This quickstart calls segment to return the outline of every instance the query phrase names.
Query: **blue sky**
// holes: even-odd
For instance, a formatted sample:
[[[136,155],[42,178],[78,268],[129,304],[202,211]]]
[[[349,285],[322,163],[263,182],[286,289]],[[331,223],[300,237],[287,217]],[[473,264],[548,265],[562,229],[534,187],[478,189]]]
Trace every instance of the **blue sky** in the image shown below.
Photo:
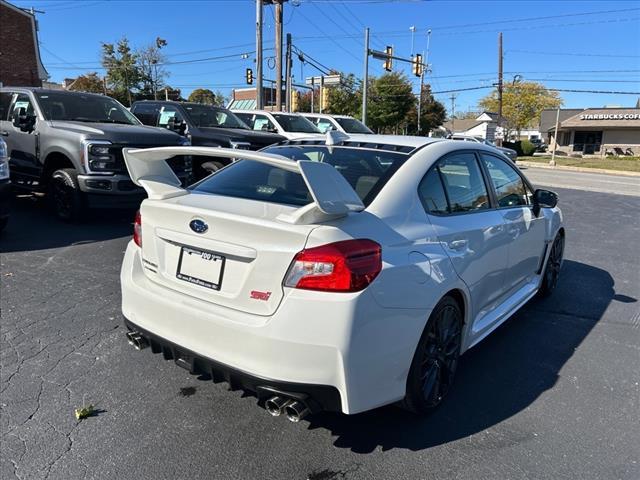
[[[539,81],[552,89],[640,92],[640,2],[636,1],[470,1],[297,0],[285,3],[284,30],[292,34],[294,45],[324,65],[363,77],[363,27],[370,26],[372,34],[372,48],[383,49],[385,45],[393,45],[395,55],[409,57],[412,49],[412,26],[417,27],[413,36],[414,52],[426,50],[427,28],[432,30],[429,62],[433,68],[428,80],[435,92],[491,85],[496,80],[498,31],[503,31],[505,81],[512,81],[516,73],[526,79]],[[99,72],[100,42],[116,42],[124,34],[134,46],[145,46],[159,36],[167,40],[166,55],[169,62],[197,62],[168,64],[168,84],[182,89],[183,95],[200,86],[229,93],[233,87],[244,87],[245,68],[253,66],[255,43],[255,4],[253,0],[152,1],[146,0],[14,0],[16,5],[26,8],[33,7],[46,13],[38,14],[42,57],[53,81],[94,70]],[[640,95],[603,94],[560,92],[566,107],[598,107],[608,104],[634,106]],[[490,89],[459,91],[455,102],[456,111],[472,109]],[[272,7],[265,7],[265,47],[273,48],[274,20]],[[296,80],[318,73],[309,65],[301,66],[296,59],[293,70]],[[383,73],[380,60],[370,59],[370,74],[377,75]],[[435,95],[450,109],[450,92]],[[269,67],[265,63],[265,77],[274,78]],[[273,56],[273,49],[265,51],[265,57]],[[408,75],[410,66],[402,66]]]

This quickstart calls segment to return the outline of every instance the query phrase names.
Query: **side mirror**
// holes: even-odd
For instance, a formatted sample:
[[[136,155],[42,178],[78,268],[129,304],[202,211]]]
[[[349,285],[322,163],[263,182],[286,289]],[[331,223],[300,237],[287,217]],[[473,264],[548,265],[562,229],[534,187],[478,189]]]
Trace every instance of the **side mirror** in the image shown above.
[[[27,113],[25,108],[22,107],[14,111],[12,118],[12,124],[22,132],[32,132],[35,124],[36,119],[35,115],[31,113]]]
[[[176,121],[176,117],[172,117],[168,120],[167,127],[167,128],[183,136],[185,132],[187,127],[186,122],[182,121],[183,122]]]
[[[554,208],[558,202],[558,198],[557,194],[551,191],[542,189],[536,189],[533,195],[533,202],[534,214],[537,216],[539,213],[541,208]]]

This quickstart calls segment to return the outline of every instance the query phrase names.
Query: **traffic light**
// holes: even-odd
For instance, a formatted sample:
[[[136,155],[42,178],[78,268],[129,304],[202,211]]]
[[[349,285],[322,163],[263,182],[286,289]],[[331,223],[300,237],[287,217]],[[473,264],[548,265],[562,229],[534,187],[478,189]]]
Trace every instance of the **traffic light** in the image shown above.
[[[246,83],[249,84],[253,84],[253,70],[250,68],[246,68]]]
[[[291,112],[296,112],[298,109],[299,96],[299,92],[297,91],[292,89],[291,92],[290,106]]]
[[[392,71],[393,63],[393,58],[392,60],[393,52],[393,47],[391,46],[386,46],[385,51],[387,58],[383,61],[383,66],[386,71]]]
[[[326,87],[322,87],[321,90],[321,107],[322,111],[325,111],[329,106],[329,97],[328,93],[329,93]]]
[[[422,58],[422,54],[416,54],[412,61],[412,70],[414,75],[418,77],[421,77],[423,72]]]

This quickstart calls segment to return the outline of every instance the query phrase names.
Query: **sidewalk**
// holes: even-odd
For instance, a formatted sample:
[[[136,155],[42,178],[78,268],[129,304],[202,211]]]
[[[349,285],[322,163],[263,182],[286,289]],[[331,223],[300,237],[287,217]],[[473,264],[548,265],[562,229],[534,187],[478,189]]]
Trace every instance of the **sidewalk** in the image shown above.
[[[640,177],[640,172],[625,171],[583,167],[567,166],[552,166],[547,163],[543,163],[524,161],[518,161],[515,163],[519,166],[523,166],[531,168],[538,168],[554,170],[574,171],[578,172],[595,173],[612,175],[625,176]]]

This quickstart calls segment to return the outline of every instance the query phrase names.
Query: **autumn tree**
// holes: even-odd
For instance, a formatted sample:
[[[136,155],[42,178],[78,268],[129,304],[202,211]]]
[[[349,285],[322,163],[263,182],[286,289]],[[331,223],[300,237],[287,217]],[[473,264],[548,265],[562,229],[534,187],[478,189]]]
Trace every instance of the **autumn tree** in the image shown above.
[[[510,132],[514,130],[520,135],[520,131],[538,120],[543,109],[557,109],[564,103],[557,92],[546,88],[542,84],[534,82],[515,82],[505,85],[503,91],[503,107],[502,112],[506,130],[504,137],[508,138]],[[495,91],[480,100],[479,105],[487,111],[498,112],[498,95]]]
[[[383,132],[397,132],[407,127],[407,116],[415,105],[416,100],[412,90],[412,84],[403,73],[391,72],[383,75],[373,80],[370,87],[367,124],[371,128]]]
[[[106,43],[102,43],[102,57],[101,62],[106,71],[106,77],[109,91],[117,100],[130,106],[132,102],[132,92],[139,91],[142,76],[137,64],[137,55],[132,50],[126,37],[122,37],[116,44]]]
[[[96,72],[91,72],[86,74],[78,76],[75,81],[70,85],[69,90],[74,91],[94,93],[105,93],[105,86],[102,79],[98,75]]]
[[[162,87],[166,81],[168,74],[167,70],[162,66],[166,60],[165,56],[160,50],[168,44],[164,39],[157,37],[154,43],[142,48],[137,49],[135,53],[141,86],[140,93],[142,97],[158,99],[158,92]]]
[[[188,102],[192,102],[205,104],[212,105],[216,105],[216,96],[212,90],[203,88],[199,88],[192,91],[188,98]]]
[[[408,122],[408,133],[422,136],[426,136],[430,131],[442,125],[446,118],[447,114],[445,106],[433,97],[430,86],[426,84],[422,86],[422,99],[420,107],[420,129],[418,132],[417,123],[419,98],[415,100],[415,105],[411,110],[407,118]]]

